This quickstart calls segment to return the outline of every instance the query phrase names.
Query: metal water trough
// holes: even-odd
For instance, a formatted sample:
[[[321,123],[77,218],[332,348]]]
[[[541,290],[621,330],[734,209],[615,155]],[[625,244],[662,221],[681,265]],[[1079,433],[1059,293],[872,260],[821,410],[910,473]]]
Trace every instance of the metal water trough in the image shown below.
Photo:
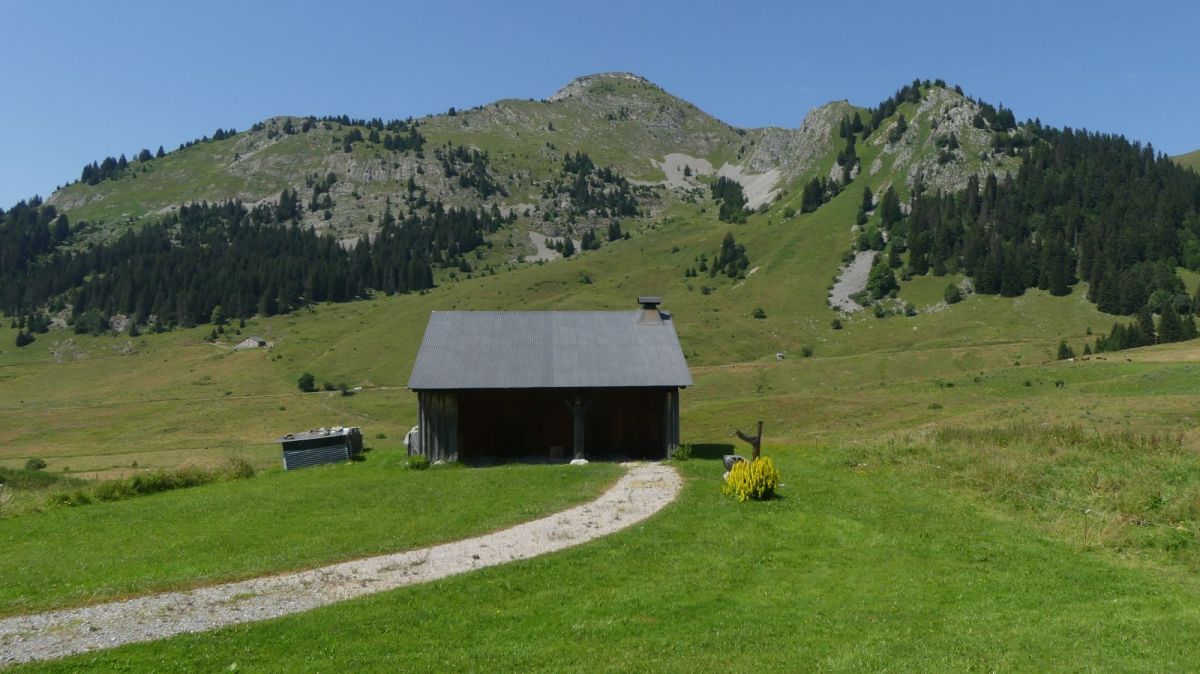
[[[362,451],[362,433],[360,427],[335,427],[330,429],[323,428],[304,432],[287,434],[279,439],[282,445],[283,466],[286,471],[321,464],[345,462],[350,460]]]

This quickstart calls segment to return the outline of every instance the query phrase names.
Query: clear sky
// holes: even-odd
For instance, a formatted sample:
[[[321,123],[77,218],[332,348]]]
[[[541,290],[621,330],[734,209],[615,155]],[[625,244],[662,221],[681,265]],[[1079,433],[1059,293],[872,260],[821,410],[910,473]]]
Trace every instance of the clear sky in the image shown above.
[[[346,114],[356,117],[409,117],[508,98],[545,98],[575,76],[609,70],[634,71],[733,125],[798,125],[807,110],[836,98],[871,106],[914,78],[943,78],[976,97],[1013,108],[1018,118],[1124,134],[1173,155],[1200,148],[1200,2],[1013,2],[768,2],[691,0],[687,2],[473,2],[223,2],[79,2],[0,0],[0,207],[76,179],[85,162],[163,145],[168,149],[221,127],[243,129],[273,114]]]

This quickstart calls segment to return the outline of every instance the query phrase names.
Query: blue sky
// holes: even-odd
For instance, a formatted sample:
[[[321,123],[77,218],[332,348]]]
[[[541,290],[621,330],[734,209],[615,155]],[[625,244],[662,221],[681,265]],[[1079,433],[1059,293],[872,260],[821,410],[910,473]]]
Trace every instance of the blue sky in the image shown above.
[[[277,114],[347,114],[357,117],[403,117],[480,104],[504,97],[544,98],[577,75],[613,70],[634,71],[736,126],[798,125],[807,110],[835,98],[871,106],[914,77],[943,78],[977,97],[1013,108],[1019,118],[1125,134],[1173,155],[1200,148],[1200,2],[816,2],[484,2],[422,3],[242,2],[72,2],[5,0],[0,12],[0,207],[35,194],[48,195],[92,160],[164,145],[168,149],[222,127],[248,128],[255,121]]]

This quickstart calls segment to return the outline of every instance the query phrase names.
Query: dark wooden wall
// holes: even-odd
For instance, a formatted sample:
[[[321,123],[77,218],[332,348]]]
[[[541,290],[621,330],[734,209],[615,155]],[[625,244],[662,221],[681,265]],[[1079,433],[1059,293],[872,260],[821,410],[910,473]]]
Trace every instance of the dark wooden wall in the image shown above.
[[[458,405],[455,391],[418,391],[419,416],[418,423],[420,434],[421,452],[432,461],[458,461],[459,441]]]
[[[552,447],[562,448],[562,457],[573,457],[573,419],[569,401],[580,395],[588,404],[585,420],[584,449],[588,457],[619,455],[640,459],[663,459],[679,442],[678,389],[629,388],[625,389],[532,389],[425,391],[419,392],[422,453],[432,460],[465,461],[488,458],[549,457]]]

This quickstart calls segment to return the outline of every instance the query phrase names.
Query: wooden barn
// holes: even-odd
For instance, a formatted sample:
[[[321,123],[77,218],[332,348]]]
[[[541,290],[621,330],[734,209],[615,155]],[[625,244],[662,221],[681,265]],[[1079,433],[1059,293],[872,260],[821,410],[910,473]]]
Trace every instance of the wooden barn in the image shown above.
[[[613,456],[649,459],[667,458],[679,442],[679,390],[693,383],[669,313],[660,311],[658,297],[640,297],[640,309],[625,311],[454,311],[432,312],[408,385],[419,396],[419,451],[431,460],[460,461],[538,457],[573,458]]]

